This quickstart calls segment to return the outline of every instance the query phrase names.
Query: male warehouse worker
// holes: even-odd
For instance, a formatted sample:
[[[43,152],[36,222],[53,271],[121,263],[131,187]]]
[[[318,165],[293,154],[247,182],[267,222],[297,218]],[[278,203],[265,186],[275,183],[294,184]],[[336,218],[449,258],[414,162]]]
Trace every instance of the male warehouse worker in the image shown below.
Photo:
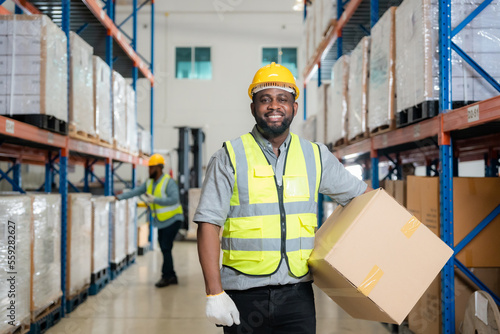
[[[208,166],[200,200],[194,219],[198,224],[198,245],[199,257],[204,276],[207,296],[206,313],[209,320],[224,327],[224,333],[315,333],[316,329],[314,298],[307,261],[314,245],[314,238],[317,225],[317,192],[330,196],[341,205],[345,205],[353,198],[364,193],[367,185],[350,174],[328,150],[325,145],[309,142],[290,132],[289,128],[298,108],[297,100],[299,93],[293,76],[288,69],[278,64],[273,63],[260,69],[256,74],[248,92],[252,102],[250,107],[257,124],[252,131],[234,140],[225,142],[223,147],[213,155]],[[219,272],[220,247],[223,251],[222,266]],[[222,241],[219,243],[219,230],[223,227]]]
[[[149,178],[147,182],[136,188],[130,191],[115,197],[120,200],[126,199],[145,194],[145,199],[151,210],[154,221],[154,226],[158,228],[158,241],[163,255],[162,278],[154,285],[159,288],[178,283],[177,277],[174,270],[172,254],[173,242],[184,219],[182,207],[179,201],[179,191],[176,182],[167,174],[162,173],[165,162],[164,158],[159,154],[153,154],[149,160]]]

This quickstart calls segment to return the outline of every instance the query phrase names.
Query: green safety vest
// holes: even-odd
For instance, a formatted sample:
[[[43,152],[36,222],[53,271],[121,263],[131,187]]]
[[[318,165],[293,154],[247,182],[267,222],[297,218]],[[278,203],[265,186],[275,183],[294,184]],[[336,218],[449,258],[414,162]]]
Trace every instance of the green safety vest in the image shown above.
[[[162,222],[167,220],[178,214],[183,214],[182,206],[178,203],[170,206],[163,206],[156,204],[152,203],[150,205],[153,217],[157,218],[158,221]],[[153,195],[158,198],[166,198],[166,193],[165,191],[168,183],[171,178],[168,174],[164,174],[154,189],[153,188],[153,180],[148,178],[147,185],[147,193]]]
[[[248,133],[235,140],[226,142],[225,146],[234,170],[234,188],[230,203],[230,209],[224,227],[222,239],[223,265],[248,275],[269,275],[275,273],[283,259],[286,262],[291,273],[297,277],[302,277],[309,272],[307,261],[314,246],[314,238],[317,225],[317,199],[322,170],[319,146],[292,134],[285,163],[282,186],[277,185],[273,169],[252,135]]]

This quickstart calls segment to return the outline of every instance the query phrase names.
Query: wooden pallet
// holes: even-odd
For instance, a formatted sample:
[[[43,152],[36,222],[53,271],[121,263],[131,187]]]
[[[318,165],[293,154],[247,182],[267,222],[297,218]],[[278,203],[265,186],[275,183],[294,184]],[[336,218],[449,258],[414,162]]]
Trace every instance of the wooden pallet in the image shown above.
[[[322,38],[326,38],[332,29],[334,29],[337,23],[337,20],[332,18],[329,23],[326,29],[323,31]]]
[[[97,145],[109,148],[114,148],[113,144],[110,143],[104,140],[99,138],[99,136],[97,136],[96,139],[96,143]]]
[[[70,123],[69,128],[69,136],[76,139],[92,143],[97,144],[98,140],[97,136],[90,134],[80,130],[77,130],[75,125]]]
[[[381,134],[391,131],[395,130],[396,128],[396,124],[395,119],[394,119],[390,121],[390,124],[388,124],[377,127],[374,129],[370,131],[371,136],[375,136]]]
[[[349,139],[348,143],[351,144],[361,141],[368,138],[369,136],[369,135],[368,131],[363,133],[358,134],[353,137]]]
[[[59,312],[59,315],[56,315],[56,317],[60,318],[60,313],[62,298],[59,298],[55,301],[54,301],[49,305],[43,308],[40,308],[31,312],[31,320],[32,324],[35,323],[42,321],[43,319],[49,315],[54,317],[54,313]]]
[[[68,135],[68,123],[55,117],[51,115],[41,114],[25,114],[21,115],[17,115],[7,116],[19,121],[33,125],[42,129],[64,135]]]
[[[29,332],[30,330],[30,319],[29,317],[21,321],[19,325],[0,332],[0,334],[25,334]]]
[[[66,313],[70,313],[76,309],[81,304],[86,301],[89,295],[89,291],[90,285],[88,284],[82,288],[76,293],[70,296],[66,299]]]
[[[439,112],[439,101],[425,101],[417,105],[397,112],[396,117],[396,125],[398,128],[406,126],[436,116]]]
[[[347,144],[347,140],[346,138],[342,138],[338,140],[334,143],[333,142],[332,148],[334,149],[338,149],[346,146]]]

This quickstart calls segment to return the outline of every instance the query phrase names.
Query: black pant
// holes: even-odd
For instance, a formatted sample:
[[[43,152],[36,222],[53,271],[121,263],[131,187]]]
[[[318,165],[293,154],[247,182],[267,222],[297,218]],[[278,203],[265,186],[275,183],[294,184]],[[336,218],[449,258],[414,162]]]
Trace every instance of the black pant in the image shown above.
[[[314,297],[312,286],[312,282],[289,285],[260,287],[242,291],[234,290],[225,291],[234,301],[240,313],[240,326],[224,327],[224,334],[316,334],[316,323]]]
[[[175,277],[176,275],[174,270],[172,254],[173,242],[178,232],[181,225],[181,221],[178,221],[167,227],[158,230],[158,240],[163,256],[162,274],[162,278],[166,278]]]

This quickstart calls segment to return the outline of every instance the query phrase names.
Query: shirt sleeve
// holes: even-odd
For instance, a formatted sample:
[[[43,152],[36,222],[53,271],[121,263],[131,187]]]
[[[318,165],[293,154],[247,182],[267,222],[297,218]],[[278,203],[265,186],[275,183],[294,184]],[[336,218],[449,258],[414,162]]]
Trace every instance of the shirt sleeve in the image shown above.
[[[166,190],[165,188],[166,197],[158,198],[157,196],[154,200],[154,203],[159,205],[162,206],[171,206],[176,204],[180,202],[178,186],[175,180],[171,178],[170,178],[167,185]]]
[[[147,188],[146,183],[143,183],[143,184],[127,192],[126,192],[116,196],[119,200],[123,200],[138,196],[143,194],[146,193]]]
[[[330,197],[335,201],[344,207],[350,200],[364,193],[367,188],[367,184],[350,173],[344,167],[332,153],[328,149],[324,144],[318,143],[320,148],[323,170],[319,190],[319,192]]]
[[[193,219],[194,223],[199,223],[204,222],[213,224],[223,226],[227,218],[230,207],[230,201],[232,196],[234,183],[234,172],[229,158],[224,147],[213,155],[209,162],[203,184],[199,203]]]

